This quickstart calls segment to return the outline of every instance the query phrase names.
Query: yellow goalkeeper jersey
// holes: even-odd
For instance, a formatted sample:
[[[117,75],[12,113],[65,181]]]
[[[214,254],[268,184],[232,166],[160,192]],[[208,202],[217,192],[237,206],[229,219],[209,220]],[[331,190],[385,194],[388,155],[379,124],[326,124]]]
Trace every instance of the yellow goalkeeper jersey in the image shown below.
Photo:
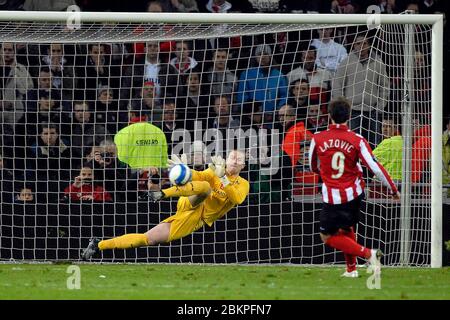
[[[206,181],[210,184],[212,191],[210,195],[203,203],[203,210],[202,217],[204,222],[210,226],[212,226],[213,222],[222,217],[235,206],[241,204],[246,198],[249,192],[250,185],[248,181],[240,176],[233,177],[227,176],[230,182],[225,188],[221,181],[214,173],[213,169],[209,169],[202,171],[198,171],[192,170],[192,181]]]

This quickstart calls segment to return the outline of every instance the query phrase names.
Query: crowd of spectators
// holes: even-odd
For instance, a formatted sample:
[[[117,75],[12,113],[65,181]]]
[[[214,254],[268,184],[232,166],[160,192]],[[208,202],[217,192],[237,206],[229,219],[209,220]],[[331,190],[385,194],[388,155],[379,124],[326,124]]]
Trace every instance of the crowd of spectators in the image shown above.
[[[352,102],[353,112],[349,127],[367,138],[380,161],[395,179],[401,180],[402,138],[396,106],[402,91],[402,76],[392,70],[385,55],[374,49],[380,36],[364,27],[345,27],[212,39],[119,44],[101,43],[90,44],[74,43],[28,44],[0,43],[0,137],[1,202],[19,203],[127,201],[141,199],[148,180],[164,173],[149,170],[132,170],[119,160],[113,140],[114,134],[131,123],[146,121],[160,127],[166,136],[170,154],[174,146],[172,132],[182,128],[196,137],[199,123],[201,134],[208,129],[221,131],[225,148],[229,129],[264,129],[268,134],[268,146],[257,145],[257,161],[248,163],[246,174],[251,183],[250,203],[256,203],[290,200],[294,194],[313,195],[319,192],[317,175],[310,172],[307,164],[309,141],[314,133],[326,129],[328,125],[327,104],[333,97],[345,96]],[[117,11],[188,12],[286,12],[354,13],[364,12],[369,5],[376,4],[383,13],[397,13],[406,9],[422,13],[440,12],[441,1],[402,1],[336,0],[332,1],[246,0],[179,0],[136,2],[127,9],[123,3],[88,1],[19,1],[0,3],[1,10],[65,10],[68,6],[76,4],[86,11],[99,9],[99,3],[104,4],[103,10]],[[413,89],[421,93],[413,98],[419,109],[420,116],[413,125],[414,134],[412,170],[414,183],[420,183],[429,169],[431,138],[429,120],[431,86],[425,81],[416,81]],[[415,69],[423,75],[428,73],[429,43],[422,41],[425,45],[415,48]],[[203,141],[194,141],[192,150],[192,164],[198,169],[205,168],[207,138]],[[279,157],[279,170],[269,176],[264,169],[275,156]],[[271,145],[270,141],[279,141],[278,149]],[[448,134],[444,135],[444,146],[448,145]]]

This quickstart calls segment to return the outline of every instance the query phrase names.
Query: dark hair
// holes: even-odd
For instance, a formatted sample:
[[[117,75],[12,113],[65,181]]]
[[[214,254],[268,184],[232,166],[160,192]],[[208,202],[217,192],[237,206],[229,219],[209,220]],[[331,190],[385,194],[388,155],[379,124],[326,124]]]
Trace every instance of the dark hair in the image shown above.
[[[166,98],[165,100],[164,98],[163,106],[165,105],[174,104],[176,107],[176,100],[172,98]]]
[[[213,95],[212,98],[212,104],[216,105],[215,104],[216,100],[220,99],[225,98],[228,104],[232,104],[230,103],[232,102],[231,95],[227,94],[216,94],[218,95]]]
[[[87,101],[79,100],[74,100],[72,104],[74,108],[75,105],[86,105],[88,108],[89,111],[90,107],[90,106],[88,102]]]
[[[59,133],[59,129],[57,125],[53,123],[41,123],[40,126],[40,131],[38,132],[42,133],[45,128],[51,129],[55,129],[57,133]]]
[[[344,123],[349,120],[351,111],[351,105],[349,101],[344,97],[337,97],[330,102],[328,110],[332,120],[337,124],[341,124]]]
[[[186,44],[188,48],[188,50],[192,51],[193,49],[193,42],[190,40],[177,40],[176,43],[180,43],[182,45]]]
[[[99,48],[103,46],[105,50],[105,44],[101,43],[91,43],[89,44],[88,45],[88,50],[89,52],[92,51],[92,50],[94,46],[98,46]]]
[[[30,189],[33,193],[35,189],[35,188],[34,184],[30,182],[20,181],[16,181],[14,185],[14,188],[16,192],[20,192],[24,189]]]
[[[51,73],[51,71],[49,67],[47,66],[44,66],[40,67],[39,73],[40,72]]]
[[[214,54],[218,52],[226,52],[228,56],[229,52],[229,48],[225,46],[219,46],[213,50],[213,52]]]
[[[388,121],[392,122],[392,126],[400,133],[401,133],[402,127],[401,123],[399,122],[400,120],[398,115],[394,114],[390,114],[383,116],[383,121]]]

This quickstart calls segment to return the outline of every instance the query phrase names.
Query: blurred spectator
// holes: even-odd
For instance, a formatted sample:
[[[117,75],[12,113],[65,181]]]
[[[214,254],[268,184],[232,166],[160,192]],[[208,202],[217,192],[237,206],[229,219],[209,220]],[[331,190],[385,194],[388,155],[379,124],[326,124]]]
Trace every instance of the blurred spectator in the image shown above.
[[[303,151],[301,156],[298,161],[294,171],[295,173],[295,179],[296,185],[293,191],[293,195],[314,195],[318,193],[318,189],[319,175],[311,171],[309,164],[309,160],[310,140],[306,140],[301,142],[301,147]]]
[[[144,83],[137,98],[132,100],[129,109],[134,115],[136,123],[139,117],[144,117],[147,119],[144,121],[149,121],[153,123],[161,121],[162,117],[162,107],[160,101],[160,99],[156,98],[156,90],[155,83],[149,80]]]
[[[208,12],[215,13],[228,13],[228,12],[233,6],[230,2],[223,0],[210,0],[206,3],[205,7]]]
[[[447,186],[447,198],[450,198],[450,144],[450,117],[447,121],[446,125],[446,129],[443,134],[443,138],[442,142],[443,146],[443,179],[442,183]]]
[[[415,125],[415,131],[413,137],[413,141],[411,159],[412,157],[411,170],[411,180],[413,183],[426,182],[430,182],[431,166],[431,126],[427,124],[422,124],[420,119]]]
[[[152,0],[147,2],[147,12],[170,12],[174,10],[172,10],[171,1],[163,0],[164,1],[158,0]]]
[[[237,78],[235,74],[230,71],[227,67],[227,62],[229,58],[227,49],[218,48],[214,50],[213,57],[213,64],[208,70],[204,76],[204,84],[207,88],[206,93],[210,95],[227,94],[231,94],[235,91],[237,82]]]
[[[164,184],[168,185],[161,177],[158,169],[154,167],[142,169],[137,170],[133,170],[127,183],[127,201],[132,201],[143,200],[148,201],[148,184],[150,180],[155,184],[163,186]],[[170,187],[170,180],[169,182],[168,182]]]
[[[12,171],[5,167],[3,156],[0,153],[0,202],[5,203],[12,203],[13,195],[14,176]]]
[[[310,104],[307,108],[306,129],[313,133],[325,130],[328,126],[328,114],[323,114],[323,109],[321,104],[321,100],[316,98],[310,99]]]
[[[113,141],[105,138],[98,146],[93,146],[90,153],[86,156],[86,160],[90,163],[92,163],[92,167],[94,171],[94,181],[101,186],[111,194],[115,201],[120,201],[124,199],[125,180],[127,175],[127,171],[125,165],[120,162],[117,157],[117,149]]]
[[[37,181],[37,191],[40,195],[47,196],[47,201],[54,202],[59,199],[59,183],[66,183],[70,177],[68,173],[72,165],[72,155],[70,147],[68,143],[59,137],[58,126],[50,123],[42,123],[40,126],[38,141],[29,148],[29,152],[27,158],[27,179],[31,181]]]
[[[162,116],[162,120],[159,126],[164,133],[166,137],[166,141],[168,146],[168,154],[172,154],[173,145],[173,141],[172,136],[174,131],[178,129],[183,129],[183,123],[178,120],[178,115],[175,100],[171,99],[166,99],[163,105]]]
[[[88,55],[86,56],[86,60],[83,67],[79,67],[78,70],[79,70],[78,75],[84,83],[80,86],[86,90],[86,95],[85,99],[89,101],[94,101],[96,97],[96,88],[103,86],[110,86],[110,77],[115,75],[110,75],[109,68],[109,55],[108,58],[105,54],[105,44],[88,44]]]
[[[288,105],[292,105],[296,112],[297,119],[301,120],[305,120],[307,115],[307,110],[309,103],[309,92],[310,90],[308,80],[304,79],[299,79],[290,84],[290,93],[288,101]]]
[[[355,1],[349,0],[334,0],[331,2],[331,6],[330,10],[332,13],[347,14],[351,14],[355,13],[356,9],[353,3]]]
[[[74,155],[79,158],[84,158],[88,150],[94,145],[96,145],[106,138],[110,134],[103,125],[93,123],[93,116],[88,103],[84,101],[73,101],[73,113],[71,127],[71,144]]]
[[[324,28],[322,29],[318,29],[319,39],[313,39],[311,45],[316,48],[316,66],[319,68],[325,69],[333,74],[336,72],[338,66],[348,55],[346,50],[344,46],[338,43],[333,40],[333,33],[335,28]]]
[[[55,101],[48,93],[42,92],[36,104],[28,103],[27,112],[22,120],[18,124],[17,128],[24,125],[26,128],[26,133],[31,141],[35,141],[35,138],[38,133],[40,123],[52,123],[59,127],[59,132],[62,132],[66,134],[71,134],[68,130],[67,125],[70,121],[67,113],[62,111],[60,107],[59,101]]]
[[[135,56],[135,60],[131,62],[133,66],[130,68],[126,69],[122,84],[123,90],[131,90],[130,95],[134,97],[141,95],[141,92],[144,82],[152,82],[155,86],[155,98],[162,98],[168,95],[172,97],[176,96],[178,84],[179,85],[183,84],[179,82],[178,71],[171,65],[161,60],[160,43],[156,42],[146,42],[146,56]]]
[[[419,13],[424,14],[434,14],[437,12],[441,12],[443,8],[442,0],[422,0],[420,1],[419,2]]]
[[[113,200],[110,194],[100,186],[95,184],[93,180],[93,169],[89,166],[86,165],[81,168],[79,175],[75,177],[74,182],[65,188],[64,191],[65,194],[70,200],[80,202],[78,201],[89,202],[108,202]]]
[[[34,87],[32,79],[25,66],[17,62],[16,58],[15,43],[0,43],[0,134],[1,144],[3,148],[2,152],[5,157],[14,159],[14,169],[19,175],[23,175],[23,170],[25,166],[25,148],[26,144],[25,127],[18,123],[24,120],[24,114],[26,106],[25,102],[27,91]]]
[[[352,102],[352,110],[351,119],[349,125],[350,129],[360,134],[367,139],[373,149],[379,142],[379,132],[380,114],[384,109],[389,98],[389,81],[386,70],[386,66],[371,48],[367,34],[357,35],[353,44],[353,49],[349,56],[341,62],[333,80],[332,89],[332,97],[344,96]]]
[[[393,180],[402,180],[402,169],[403,147],[403,139],[401,133],[397,124],[398,123],[395,117],[385,118],[382,123],[382,129],[383,139],[379,145],[373,150],[373,153],[377,159],[384,167]]]
[[[4,11],[2,10],[13,11],[11,10],[17,11],[24,10],[23,6],[25,0],[3,0],[1,1],[0,2],[0,10]]]
[[[26,185],[19,188],[18,188],[16,197],[15,198],[15,203],[24,204],[26,204],[35,203],[35,199],[34,192],[30,184],[26,184]]]
[[[171,2],[166,0],[162,1],[158,0],[152,0],[147,2],[146,10],[144,11],[156,13],[163,12],[172,12],[177,11],[172,7]],[[175,49],[175,41],[167,41],[159,43],[159,48],[161,52],[166,52],[171,53],[169,52]],[[145,43],[134,43],[132,51],[136,53],[136,58],[140,57],[145,51]],[[174,25],[167,24],[162,27],[165,32],[170,33]],[[140,34],[146,30],[141,26],[135,27],[134,34]],[[168,62],[168,59],[160,59],[160,61],[165,63]]]
[[[239,84],[235,102],[240,103],[252,101],[259,101],[263,102],[263,109],[268,118],[272,118],[272,113],[279,107],[285,104],[287,100],[287,93],[288,89],[285,76],[276,68],[272,66],[272,50],[270,46],[266,45],[259,45],[255,48],[254,55],[254,66],[242,72],[239,79]]]
[[[32,79],[25,66],[22,65],[16,62],[15,51],[15,45],[12,43],[5,43],[7,42],[1,44],[0,69],[0,119],[0,123],[9,128],[10,132],[13,132],[13,127],[23,117],[24,111],[24,101],[27,91],[34,87]],[[4,127],[4,132],[6,131]]]
[[[414,0],[407,3],[406,2],[405,10],[408,11],[412,11],[410,12],[414,14],[418,14],[420,13],[419,6],[419,2],[418,0]]]
[[[275,13],[279,11],[280,7],[280,0],[250,0],[250,2],[256,12],[265,13]]]
[[[254,129],[257,131],[260,129],[268,129],[268,125],[264,121],[264,115],[263,110],[262,103],[257,101],[258,102],[249,102],[244,105],[241,119],[240,123],[241,123],[240,127],[244,130],[250,129]]]
[[[282,148],[284,152],[290,156],[291,160],[292,167],[296,166],[301,156],[301,150],[300,146],[302,141],[309,140],[312,138],[312,133],[306,129],[303,121],[297,121],[294,108],[290,105],[283,105],[278,112],[278,120],[280,124],[280,132],[282,132],[283,136]]]
[[[234,129],[239,128],[240,124],[239,119],[232,117],[231,110],[230,97],[225,95],[221,95],[214,98],[214,107],[215,117],[209,118],[209,128],[224,129]]]
[[[27,94],[27,110],[36,110],[36,104],[39,100],[41,96],[50,96],[53,100],[60,101],[61,99],[61,93],[59,89],[54,87],[53,84],[52,77],[50,69],[46,66],[40,68],[38,77],[37,82],[37,87],[29,90]]]
[[[403,10],[399,4],[400,4],[405,1],[391,0],[377,0],[375,4],[376,5],[377,5],[380,11],[380,13],[391,14],[397,14],[401,12]]]
[[[272,175],[265,172],[266,167],[270,166],[270,161],[266,161],[271,155],[267,153],[270,148],[263,148],[264,151],[259,152],[257,161],[251,161],[248,166],[250,187],[249,204],[276,203],[281,201],[284,194],[283,200],[288,200],[291,196],[292,170],[288,156],[283,152],[280,158],[279,168],[276,173]],[[283,185],[283,196],[282,194],[282,184]]]
[[[223,13],[236,12],[253,13],[254,11],[253,7],[249,1],[250,0],[226,0],[228,1],[222,0],[197,0],[198,7],[200,12]]]
[[[210,94],[204,95],[202,91],[201,82],[201,72],[193,70],[188,73],[186,80],[186,86],[180,86],[178,95],[177,104],[180,109],[179,115],[186,120],[188,124],[187,128],[191,129],[194,128],[190,125],[196,120],[207,119],[209,115],[209,100]]]
[[[192,42],[184,40],[182,41],[177,41],[176,44],[175,57],[170,60],[170,64],[177,70],[179,74],[185,74],[196,67],[199,63],[191,56],[192,52]]]
[[[179,12],[199,12],[198,5],[197,7],[197,2],[194,0],[170,0],[170,2],[175,10]]]
[[[292,167],[289,156],[278,146],[282,140],[283,133],[279,133],[278,130],[273,130],[264,123],[264,119],[262,111],[262,103],[256,102],[250,103],[253,108],[251,115],[250,129],[254,129],[258,135],[265,132],[266,137],[265,142],[253,140],[248,141],[248,167],[250,187],[249,203],[253,204],[268,203],[276,203],[281,201],[284,194],[284,199],[290,199],[291,193],[292,171]],[[246,127],[241,127],[245,130],[249,129]],[[283,195],[281,191],[283,185]],[[251,107],[246,110],[252,110]],[[271,152],[277,152],[275,155]],[[270,145],[274,143],[278,145]],[[271,170],[275,167],[275,171]]]
[[[330,88],[330,84],[332,77],[329,71],[325,69],[318,69],[316,63],[316,49],[313,47],[311,47],[307,50],[302,52],[302,63],[303,67],[299,67],[293,70],[287,74],[287,78],[289,83],[290,84],[300,79],[304,79],[308,80],[310,88],[320,88],[324,91],[328,91]]]
[[[28,42],[23,43],[15,43],[16,57],[16,62],[25,66],[32,77],[37,77],[41,63],[40,64],[41,49],[41,45]]]
[[[48,47],[47,51],[47,55],[44,56],[41,61],[42,65],[47,67],[51,70],[52,87],[61,90],[61,94],[64,100],[69,100],[73,99],[74,85],[74,68],[69,64],[67,59],[64,57],[65,53],[64,51],[65,47],[63,44],[53,43]]]
[[[309,140],[312,138],[312,133],[309,132],[302,121],[297,122],[294,108],[290,105],[283,105],[278,112],[278,118],[280,131],[282,138],[282,154],[281,158],[282,162],[281,178],[282,192],[282,196],[283,200],[291,199],[292,188],[292,184],[294,180],[295,173],[294,169],[297,165],[302,156],[302,152],[301,145],[302,141]]]
[[[113,91],[107,86],[100,86],[97,91],[97,100],[95,104],[95,108],[94,112],[95,118],[95,124],[105,124],[106,130],[112,134],[116,133],[122,128],[128,125],[128,116],[127,111],[123,110],[119,110],[118,100],[114,98]]]
[[[420,114],[424,114],[431,109],[431,64],[429,61],[429,54],[425,55],[422,51],[416,50],[414,54],[413,77],[412,85],[413,87],[412,89],[414,97],[414,112]]]
[[[56,1],[50,0],[25,0],[25,2],[23,6],[24,10],[31,11],[66,11],[67,8],[72,5],[76,5],[76,4],[75,0],[60,0]]]

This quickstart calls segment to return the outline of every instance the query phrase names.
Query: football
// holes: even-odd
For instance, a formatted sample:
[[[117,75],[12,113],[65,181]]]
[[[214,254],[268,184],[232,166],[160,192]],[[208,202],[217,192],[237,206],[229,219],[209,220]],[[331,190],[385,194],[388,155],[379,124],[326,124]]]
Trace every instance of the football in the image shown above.
[[[191,170],[187,165],[181,164],[177,164],[170,170],[169,174],[169,178],[170,182],[174,185],[183,185],[190,181],[191,179],[192,174]]]

